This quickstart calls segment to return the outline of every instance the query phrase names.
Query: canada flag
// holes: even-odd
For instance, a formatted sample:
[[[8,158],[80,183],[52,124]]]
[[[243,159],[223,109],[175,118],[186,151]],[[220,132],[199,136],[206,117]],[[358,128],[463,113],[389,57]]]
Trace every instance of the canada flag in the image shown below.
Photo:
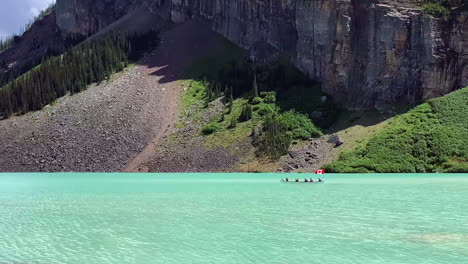
[[[321,169],[322,170],[317,170],[316,169],[315,174],[325,174],[325,170]]]

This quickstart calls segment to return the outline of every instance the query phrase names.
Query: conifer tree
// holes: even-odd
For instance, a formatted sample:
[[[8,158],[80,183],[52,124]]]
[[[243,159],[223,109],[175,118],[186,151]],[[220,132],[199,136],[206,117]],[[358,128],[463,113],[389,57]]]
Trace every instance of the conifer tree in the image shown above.
[[[239,117],[239,121],[243,122],[252,119],[252,108],[250,104],[245,104],[242,109],[241,114]]]
[[[255,73],[254,72],[253,88],[253,97],[258,97],[259,95],[257,80],[257,77]]]
[[[228,128],[229,128],[231,129],[236,127],[237,123],[237,118],[233,115],[230,120],[230,123]]]
[[[231,90],[229,100],[229,105],[228,114],[230,114],[232,112],[233,108],[234,98],[233,100],[232,88]]]

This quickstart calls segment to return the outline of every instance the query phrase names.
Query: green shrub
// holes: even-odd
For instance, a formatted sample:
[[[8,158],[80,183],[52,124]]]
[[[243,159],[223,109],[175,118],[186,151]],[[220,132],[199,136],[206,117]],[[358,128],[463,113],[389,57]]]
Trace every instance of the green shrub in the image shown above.
[[[219,124],[215,122],[213,122],[208,124],[203,127],[201,132],[205,135],[209,135],[214,133],[219,130]]]
[[[440,18],[448,19],[450,12],[451,9],[459,7],[463,5],[466,0],[413,0],[421,5],[424,14]]]
[[[254,109],[257,112],[259,116],[264,116],[271,115],[275,113],[276,113],[276,109],[275,105],[269,104],[262,104],[260,105],[254,106],[253,110]]]
[[[292,138],[295,139],[302,140],[306,140],[310,138],[311,136],[311,134],[306,130],[302,128],[297,128],[292,131]]]
[[[266,92],[265,91],[260,93],[261,98],[263,98],[263,101],[267,104],[275,104],[276,102],[276,92],[272,91],[268,92]]]
[[[257,105],[263,103],[263,99],[259,97],[253,97],[250,101],[251,104],[253,105]]]
[[[455,164],[450,167],[450,168],[444,170],[443,172],[450,173],[467,173],[468,171],[468,162],[464,162],[466,163],[459,164]]]
[[[304,114],[299,113],[294,110],[290,110],[285,112],[278,116],[278,121],[289,131],[293,131],[293,139],[307,139],[313,137],[319,137],[323,135],[319,129],[315,127],[311,120]]]
[[[422,9],[423,13],[429,15],[439,18],[448,18],[449,14],[449,10],[445,7],[442,4],[433,2],[434,3],[426,3],[422,5]]]

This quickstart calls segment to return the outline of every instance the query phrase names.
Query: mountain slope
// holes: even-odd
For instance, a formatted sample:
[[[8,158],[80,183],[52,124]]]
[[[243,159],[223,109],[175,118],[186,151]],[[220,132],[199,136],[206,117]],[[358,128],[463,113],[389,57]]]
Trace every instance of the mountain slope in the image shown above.
[[[468,87],[439,98],[433,99],[396,118],[382,131],[378,133],[366,144],[353,151],[344,153],[340,156],[339,160],[325,167],[329,172],[439,172],[443,171],[456,172],[468,172]]]
[[[71,96],[66,96],[42,110],[0,121],[0,171],[8,172],[69,171],[117,172],[122,170],[129,171],[147,171],[146,163],[152,160],[155,149],[159,147],[159,141],[168,135],[177,120],[180,95],[184,88],[184,74],[189,66],[200,57],[208,56],[224,39],[207,28],[191,22],[168,28],[161,36],[161,42],[159,46],[138,62],[121,73],[114,74],[110,80],[98,86],[92,85],[86,90]]]

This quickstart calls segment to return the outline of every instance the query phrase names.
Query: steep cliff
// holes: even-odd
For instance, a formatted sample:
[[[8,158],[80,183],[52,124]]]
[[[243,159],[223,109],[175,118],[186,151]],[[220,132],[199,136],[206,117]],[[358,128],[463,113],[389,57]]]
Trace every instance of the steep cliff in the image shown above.
[[[56,2],[57,20],[57,24],[63,29],[69,32],[79,33],[83,35],[92,35],[123,16],[144,2],[143,0],[117,0],[113,1],[105,0],[100,0],[96,1],[92,0],[60,0]]]
[[[212,0],[81,0],[57,0],[57,23],[65,31],[87,35],[98,31],[140,5],[144,5],[154,12],[179,24],[189,19],[195,19],[205,24],[240,46],[250,50],[255,54],[255,48],[266,43],[280,51],[290,55],[293,62],[299,69],[314,79],[322,81],[324,91],[331,95],[350,109],[379,108],[396,103],[413,103],[445,94],[468,84],[468,10],[454,10],[448,20],[438,19],[426,16],[409,0]]]

